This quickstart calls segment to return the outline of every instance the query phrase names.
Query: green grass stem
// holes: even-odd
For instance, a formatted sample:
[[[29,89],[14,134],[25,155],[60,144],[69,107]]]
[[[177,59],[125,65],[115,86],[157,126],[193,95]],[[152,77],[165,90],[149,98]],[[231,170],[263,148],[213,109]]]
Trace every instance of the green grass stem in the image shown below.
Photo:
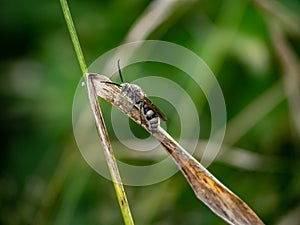
[[[60,0],[61,5],[66,22],[68,28],[72,41],[76,54],[83,76],[85,77],[85,75],[88,71],[83,54],[81,48],[78,37],[76,31],[71,15],[68,5],[66,0]]]
[[[122,184],[120,175],[118,171],[116,162],[113,153],[112,149],[110,149],[111,154],[110,154],[109,158],[113,160],[107,160],[108,166],[110,168],[110,172],[116,193],[118,201],[121,211],[125,225],[134,225],[130,209],[128,202],[123,185]],[[67,25],[72,41],[81,70],[84,77],[85,79],[85,75],[88,71],[78,38],[73,21],[71,15],[68,5],[66,0],[60,0],[61,5],[63,12]],[[106,127],[101,127],[101,129],[105,130],[106,134],[107,132],[105,128]],[[106,143],[106,146],[111,146],[110,143]],[[108,138],[105,142],[109,142]],[[112,165],[108,164],[110,163],[114,164]],[[117,168],[113,170],[111,168]]]

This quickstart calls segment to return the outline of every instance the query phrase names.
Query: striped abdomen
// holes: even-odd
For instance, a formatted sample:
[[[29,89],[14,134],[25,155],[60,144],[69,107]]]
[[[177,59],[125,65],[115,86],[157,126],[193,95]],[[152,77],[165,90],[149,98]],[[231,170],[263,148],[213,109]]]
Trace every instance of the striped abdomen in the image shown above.
[[[159,125],[159,118],[156,112],[153,111],[148,105],[144,104],[143,107],[143,114],[145,118],[149,128],[152,133],[156,133]]]

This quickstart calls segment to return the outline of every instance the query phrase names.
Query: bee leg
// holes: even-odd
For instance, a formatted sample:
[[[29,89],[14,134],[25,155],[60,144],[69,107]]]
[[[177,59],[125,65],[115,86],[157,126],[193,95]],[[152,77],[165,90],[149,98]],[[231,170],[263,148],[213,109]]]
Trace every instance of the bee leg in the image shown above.
[[[135,104],[139,106],[140,120],[140,127],[142,124],[142,117],[141,113],[142,107],[142,101],[137,101]]]
[[[144,107],[143,103],[140,103],[140,127],[142,124],[142,115],[143,105]]]

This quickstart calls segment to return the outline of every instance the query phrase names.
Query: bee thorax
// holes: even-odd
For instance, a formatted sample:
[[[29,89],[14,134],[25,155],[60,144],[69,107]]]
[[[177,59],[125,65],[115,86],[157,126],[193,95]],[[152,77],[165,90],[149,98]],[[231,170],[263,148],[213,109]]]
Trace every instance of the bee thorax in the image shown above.
[[[123,83],[122,86],[122,90],[121,88],[122,93],[130,99],[133,104],[137,104],[140,100],[144,98],[146,95],[138,85],[126,83]]]

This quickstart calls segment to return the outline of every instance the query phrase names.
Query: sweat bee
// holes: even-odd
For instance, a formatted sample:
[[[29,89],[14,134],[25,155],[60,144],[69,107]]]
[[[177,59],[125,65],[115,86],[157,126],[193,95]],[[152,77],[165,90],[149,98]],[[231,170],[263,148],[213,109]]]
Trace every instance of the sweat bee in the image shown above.
[[[118,70],[121,82],[121,84],[119,84],[112,82],[104,82],[107,83],[112,84],[121,87],[121,91],[124,95],[128,97],[132,103],[133,104],[138,106],[140,111],[140,116],[141,124],[143,119],[147,122],[148,127],[152,133],[156,133],[159,125],[160,125],[160,120],[161,118],[164,122],[165,121],[167,120],[166,116],[162,113],[160,109],[153,104],[147,97],[146,93],[137,85],[136,84],[124,83],[123,77],[122,74],[120,67],[119,60],[118,61]]]

